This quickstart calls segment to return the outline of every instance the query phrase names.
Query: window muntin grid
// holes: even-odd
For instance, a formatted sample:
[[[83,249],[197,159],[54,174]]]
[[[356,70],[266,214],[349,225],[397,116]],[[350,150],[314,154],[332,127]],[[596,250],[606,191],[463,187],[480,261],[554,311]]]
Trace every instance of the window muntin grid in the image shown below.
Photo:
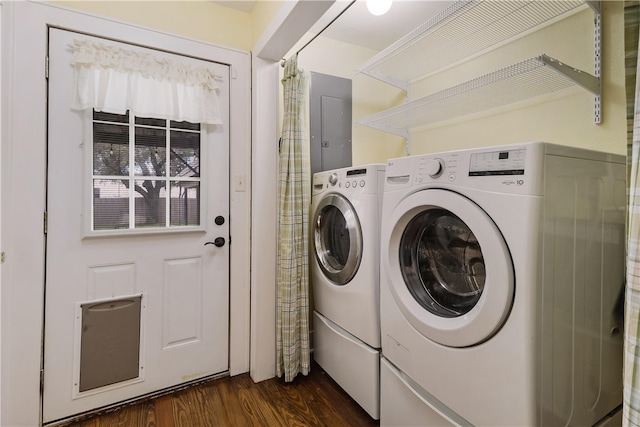
[[[200,165],[202,133],[200,124],[152,118],[133,117],[128,112],[122,115],[94,111],[92,118],[93,142],[91,146],[92,179],[91,232],[143,230],[148,231],[161,231],[190,227],[201,228],[202,190],[201,169]]]

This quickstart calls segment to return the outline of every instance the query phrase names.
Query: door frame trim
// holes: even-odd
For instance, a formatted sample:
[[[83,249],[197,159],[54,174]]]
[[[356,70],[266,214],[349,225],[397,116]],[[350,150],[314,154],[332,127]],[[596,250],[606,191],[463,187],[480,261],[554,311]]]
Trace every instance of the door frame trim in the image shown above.
[[[149,47],[173,51],[229,64],[233,67],[230,83],[230,133],[234,141],[230,146],[230,177],[240,176],[249,182],[251,170],[251,61],[249,53],[67,9],[58,5],[32,2],[9,2],[2,5],[2,190],[2,250],[6,255],[0,278],[3,285],[0,292],[1,316],[0,425],[37,425],[41,423],[39,408],[41,404],[40,389],[44,292],[45,238],[42,227],[46,201],[46,97],[45,60],[47,52],[47,25],[55,26],[115,39],[132,40]],[[246,267],[250,261],[250,212],[251,190],[230,188],[230,233],[233,237],[230,256],[230,343],[229,366],[231,375],[249,371],[250,272]]]

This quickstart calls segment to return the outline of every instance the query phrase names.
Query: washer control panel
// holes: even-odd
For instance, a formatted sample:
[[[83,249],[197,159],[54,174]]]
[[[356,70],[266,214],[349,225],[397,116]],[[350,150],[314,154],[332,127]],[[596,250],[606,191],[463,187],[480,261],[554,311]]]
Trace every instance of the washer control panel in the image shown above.
[[[418,184],[443,179],[452,182],[456,180],[458,160],[458,156],[454,153],[448,153],[433,157],[427,156],[418,159],[414,176],[414,183]]]
[[[386,167],[384,191],[394,191],[413,186],[437,185],[445,187],[449,185],[487,191],[495,191],[513,194],[541,194],[544,190],[544,159],[549,156],[567,156],[571,154],[566,147],[542,142],[528,142],[528,143],[459,150],[389,159]]]
[[[526,149],[519,149],[494,151],[474,153],[470,154],[469,176],[515,175],[524,175],[525,169]]]
[[[356,169],[351,169],[346,171],[346,175],[344,183],[344,187],[348,189],[348,188],[352,188],[365,187],[366,183],[367,173],[367,168],[358,168]]]
[[[473,152],[466,156],[464,162],[460,163],[461,154],[457,152],[443,153],[435,155],[426,155],[417,159],[413,182],[418,184],[442,179],[454,183],[460,174],[471,177],[490,176],[521,176],[525,174],[526,148],[516,148],[491,151]]]
[[[382,180],[382,176],[384,171],[384,165],[373,164],[357,167],[345,168],[336,170],[316,173],[313,176],[313,193],[319,193],[325,191],[337,191],[369,193],[375,193],[380,191],[378,180]]]
[[[440,158],[434,158],[428,160],[425,166],[425,171],[429,177],[433,178],[437,178],[443,174],[445,165],[444,160]]]
[[[365,167],[364,169],[355,169],[346,171],[346,174],[340,174],[336,172],[329,174],[325,183],[320,183],[326,188],[343,188],[348,189],[350,188],[355,189],[359,187],[365,187],[367,184],[367,171]],[[314,185],[319,183],[314,182]]]

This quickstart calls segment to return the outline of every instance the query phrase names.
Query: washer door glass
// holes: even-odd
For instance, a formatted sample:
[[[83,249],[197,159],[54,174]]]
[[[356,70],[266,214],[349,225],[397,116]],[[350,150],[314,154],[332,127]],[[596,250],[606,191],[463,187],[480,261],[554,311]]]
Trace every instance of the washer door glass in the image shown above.
[[[400,242],[400,264],[402,273],[409,291],[420,305],[432,313],[444,317],[456,317],[467,313],[476,305],[482,294],[486,277],[484,260],[481,248],[476,237],[469,227],[456,215],[446,209],[431,209],[422,212],[411,220],[405,229]]]
[[[465,347],[479,344],[489,339],[500,330],[510,312],[515,292],[514,266],[509,249],[499,228],[480,205],[460,193],[436,188],[413,192],[400,199],[395,205],[385,205],[389,199],[383,199],[383,212],[381,230],[381,285],[390,291],[392,298],[383,302],[394,304],[410,325],[426,338],[443,345],[453,347]]]
[[[362,242],[361,229],[358,218],[350,202],[344,197],[338,194],[331,194],[323,198],[316,208],[314,223],[314,242],[316,259],[325,276],[333,282],[339,285],[347,284],[356,275],[362,256]]]

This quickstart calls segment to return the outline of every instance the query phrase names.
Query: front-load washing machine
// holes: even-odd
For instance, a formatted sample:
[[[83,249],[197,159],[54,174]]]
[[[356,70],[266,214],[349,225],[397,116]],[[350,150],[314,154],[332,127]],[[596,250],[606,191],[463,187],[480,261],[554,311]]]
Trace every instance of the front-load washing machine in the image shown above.
[[[622,401],[622,318],[616,306],[624,278],[625,204],[625,157],[540,142],[390,159],[387,164],[382,209],[381,238],[381,328],[383,361],[381,365],[381,425],[592,426],[618,409]]]
[[[380,348],[379,287],[379,234],[380,196],[383,186],[384,164],[372,164],[317,173],[313,175],[311,228],[313,235],[312,284],[314,300],[314,358],[325,371],[362,407],[375,419],[379,419],[379,370]]]

